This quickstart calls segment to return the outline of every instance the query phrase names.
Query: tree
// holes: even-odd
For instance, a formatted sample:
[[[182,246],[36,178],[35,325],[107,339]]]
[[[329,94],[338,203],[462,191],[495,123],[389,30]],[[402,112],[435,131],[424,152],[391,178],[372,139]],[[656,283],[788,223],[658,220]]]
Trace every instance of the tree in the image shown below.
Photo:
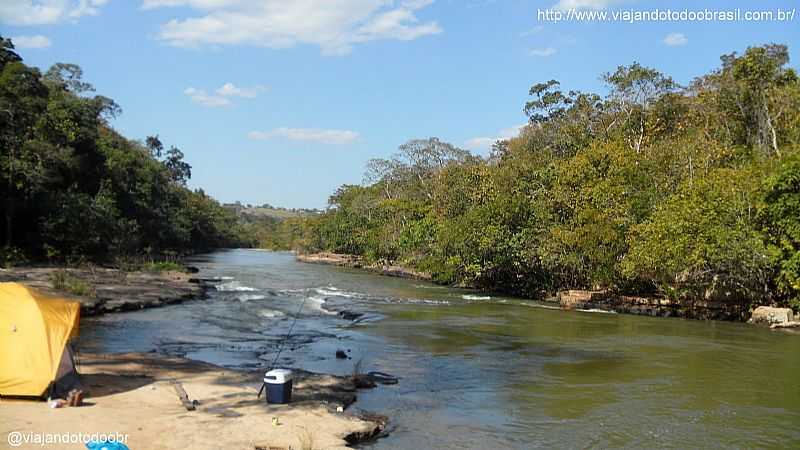
[[[766,180],[765,206],[762,216],[765,234],[771,247],[775,254],[777,271],[776,286],[780,293],[791,301],[796,310],[800,310],[800,154],[795,154],[782,161],[776,172]]]
[[[173,145],[167,152],[164,164],[169,172],[172,180],[184,186],[191,177],[191,165],[184,161],[184,153],[174,146]]]
[[[637,61],[628,66],[619,66],[615,72],[604,74],[603,79],[611,89],[607,109],[615,115],[612,124],[617,124],[621,126],[625,137],[629,145],[636,153],[640,152],[645,139],[652,126],[650,112],[653,106],[662,96],[675,91],[678,86],[671,78],[653,69],[642,66]]]
[[[538,83],[532,86],[529,91],[529,95],[535,96],[535,99],[527,102],[523,110],[528,117],[531,123],[540,124],[561,117],[572,102],[572,99],[566,96],[558,88],[561,84],[555,80],[550,80],[544,83]]]
[[[15,48],[11,39],[4,38],[0,34],[0,70],[2,70],[6,65],[10,63],[23,61],[22,59],[14,50]]]
[[[758,226],[756,213],[760,209],[759,172],[758,168],[718,169],[691,184],[685,183],[678,192],[661,205],[647,221],[634,227],[628,237],[630,249],[621,264],[622,272],[632,279],[652,280],[662,292],[680,298],[700,298],[735,301],[756,301],[768,294],[766,289],[771,271],[772,254],[765,244]]]
[[[749,47],[743,56],[737,56],[735,52],[721,57],[723,65],[721,72],[723,82],[723,95],[730,96],[735,104],[747,131],[747,143],[765,153],[779,153],[779,138],[777,134],[775,122],[780,119],[784,112],[783,108],[775,106],[781,104],[778,99],[782,92],[780,88],[790,85],[798,85],[798,76],[793,69],[785,67],[789,61],[788,49],[785,45],[770,44],[759,47]]]
[[[43,75],[43,80],[57,88],[63,89],[77,95],[94,91],[94,87],[89,83],[82,81],[83,71],[78,65],[65,63],[56,63]]]
[[[431,180],[443,169],[449,165],[461,163],[476,159],[469,152],[446,142],[441,141],[437,138],[433,138],[411,140],[399,146],[398,151],[389,159],[373,159],[368,162],[365,179],[367,182],[380,183],[387,198],[391,198],[401,191],[410,196],[431,200],[433,195],[430,189]]]
[[[36,124],[46,107],[48,90],[40,81],[40,72],[36,69],[25,66],[13,50],[13,44],[8,40],[0,37],[0,117],[0,167],[4,176],[3,184],[5,235],[5,246],[11,246],[15,243],[13,234],[15,214],[18,203],[29,195],[32,187],[38,184],[38,178],[41,174],[41,167],[38,162],[40,154],[36,151],[41,146],[28,146],[24,144],[33,138],[36,132]]]
[[[150,150],[150,155],[157,159],[160,159],[162,155],[164,147],[157,134],[154,136],[150,136],[146,137],[145,142],[146,147]]]

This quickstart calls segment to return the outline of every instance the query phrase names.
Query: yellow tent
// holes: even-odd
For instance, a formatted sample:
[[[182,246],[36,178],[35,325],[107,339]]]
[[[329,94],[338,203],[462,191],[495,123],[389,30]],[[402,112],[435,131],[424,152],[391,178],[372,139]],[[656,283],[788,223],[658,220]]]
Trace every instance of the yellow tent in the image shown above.
[[[0,396],[43,396],[51,385],[67,375],[76,382],[77,378],[71,353],[67,345],[69,338],[77,336],[80,310],[80,306],[78,302],[48,296],[18,283],[0,283]]]

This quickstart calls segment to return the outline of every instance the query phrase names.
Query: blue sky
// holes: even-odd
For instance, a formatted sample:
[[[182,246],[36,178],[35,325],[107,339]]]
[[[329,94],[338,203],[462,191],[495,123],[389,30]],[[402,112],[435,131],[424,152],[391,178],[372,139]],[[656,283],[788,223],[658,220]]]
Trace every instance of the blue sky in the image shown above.
[[[795,66],[800,56],[800,7],[793,1],[560,0],[304,0],[1,0],[0,5],[0,34],[14,38],[26,63],[45,68],[56,62],[74,62],[84,68],[84,77],[102,94],[117,100],[124,112],[112,125],[131,139],[158,133],[164,143],[182,148],[193,167],[192,187],[201,187],[219,200],[298,207],[324,207],[329,194],[342,183],[360,183],[365,162],[371,157],[386,157],[408,139],[434,136],[485,155],[492,140],[511,135],[526,120],[521,111],[531,84],[553,78],[561,81],[563,88],[604,92],[598,75],[634,61],[657,68],[683,83],[718,66],[719,55],[768,42],[787,43]],[[591,11],[711,9],[797,10],[793,20],[721,22],[551,22],[538,19],[538,9]]]

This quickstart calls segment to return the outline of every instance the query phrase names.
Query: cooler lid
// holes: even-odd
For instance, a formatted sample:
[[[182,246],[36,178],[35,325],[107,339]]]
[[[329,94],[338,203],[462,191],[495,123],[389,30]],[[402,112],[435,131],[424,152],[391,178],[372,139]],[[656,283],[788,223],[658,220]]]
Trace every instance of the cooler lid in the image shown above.
[[[264,381],[265,383],[274,384],[283,384],[287,382],[292,380],[292,371],[287,369],[274,369],[269,371],[265,373]]]

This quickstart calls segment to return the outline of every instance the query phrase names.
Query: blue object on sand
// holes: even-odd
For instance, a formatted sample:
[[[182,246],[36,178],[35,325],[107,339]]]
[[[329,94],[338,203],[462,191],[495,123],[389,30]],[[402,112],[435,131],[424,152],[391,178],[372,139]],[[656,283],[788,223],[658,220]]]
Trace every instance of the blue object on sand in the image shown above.
[[[87,449],[92,450],[130,450],[126,445],[120,442],[110,440],[104,441],[91,441],[86,444]]]

